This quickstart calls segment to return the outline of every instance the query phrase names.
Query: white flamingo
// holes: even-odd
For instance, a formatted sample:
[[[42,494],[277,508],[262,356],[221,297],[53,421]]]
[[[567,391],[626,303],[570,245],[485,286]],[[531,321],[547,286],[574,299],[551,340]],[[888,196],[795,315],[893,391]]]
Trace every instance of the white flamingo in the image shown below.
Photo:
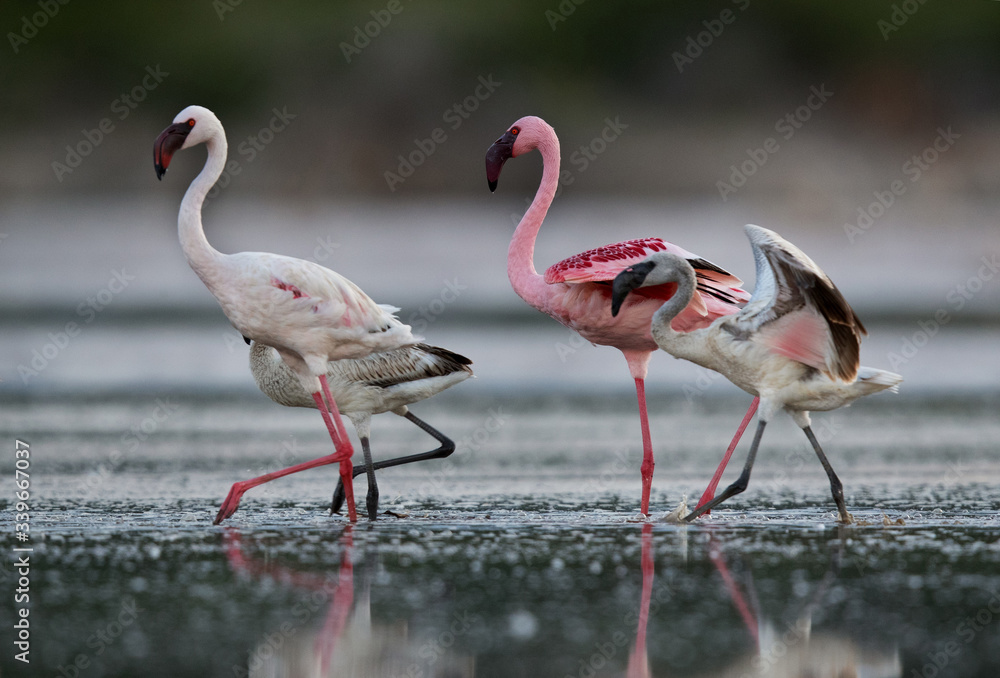
[[[154,164],[158,179],[163,177],[175,152],[204,143],[209,151],[203,170],[191,183],[182,201],[178,218],[179,241],[189,264],[213,295],[232,324],[245,337],[274,347],[318,407],[337,451],[333,454],[233,485],[215,520],[216,524],[234,514],[245,491],[276,478],[319,466],[338,462],[347,497],[349,520],[356,521],[350,460],[353,449],[328,386],[326,374],[329,361],[347,358],[359,358],[376,351],[390,350],[417,342],[407,325],[400,323],[386,307],[379,306],[349,280],[313,262],[269,253],[247,252],[226,255],[214,249],[206,239],[200,212],[207,193],[220,177],[227,159],[227,143],[223,127],[212,111],[199,106],[189,106],[179,113],[154,142]]]
[[[867,332],[836,286],[806,254],[771,230],[748,224],[745,229],[753,250],[756,268],[756,286],[750,301],[736,314],[719,318],[706,328],[677,333],[671,326],[671,320],[687,306],[696,288],[695,269],[682,257],[662,251],[618,274],[613,284],[612,312],[616,314],[630,291],[646,286],[676,283],[678,292],[652,316],[652,337],[664,351],[722,374],[739,387],[760,398],[757,431],[740,477],[713,500],[699,507],[685,518],[689,522],[726,499],[745,490],[765,425],[783,408],[804,431],[827,473],[842,523],[854,521],[845,506],[841,482],[830,465],[811,428],[809,410],[827,411],[846,406],[859,397],[888,389],[896,390],[903,377],[890,372],[859,366],[860,334]]]
[[[424,460],[448,457],[455,449],[455,442],[407,410],[409,405],[432,396],[472,376],[471,361],[465,357],[445,349],[422,344],[417,344],[352,360],[346,359],[328,363],[327,378],[330,389],[342,413],[351,419],[361,441],[365,464],[354,466],[353,477],[367,471],[368,487],[366,506],[370,520],[376,520],[379,494],[374,470]],[[392,412],[407,419],[439,441],[440,447],[431,451],[373,463],[370,446],[370,423],[372,414]],[[250,351],[250,366],[254,379],[261,391],[275,402],[288,407],[316,408],[316,403],[302,387],[301,382],[273,348],[254,341]],[[338,512],[344,498],[343,484],[339,482],[332,501],[331,512]]]

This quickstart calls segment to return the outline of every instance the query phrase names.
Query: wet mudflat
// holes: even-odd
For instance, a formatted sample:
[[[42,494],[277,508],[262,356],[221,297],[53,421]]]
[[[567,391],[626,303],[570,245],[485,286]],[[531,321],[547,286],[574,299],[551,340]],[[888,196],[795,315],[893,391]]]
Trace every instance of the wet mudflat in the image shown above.
[[[787,421],[769,428],[749,491],[695,526],[638,522],[638,428],[627,392],[597,399],[558,393],[517,398],[497,391],[465,396],[455,391],[414,409],[460,443],[448,460],[381,472],[382,517],[352,526],[327,512],[336,472],[323,467],[248,492],[236,516],[219,528],[210,523],[231,482],[327,453],[329,443],[313,412],[281,409],[254,393],[53,396],[34,402],[8,398],[0,416],[3,430],[32,443],[31,574],[33,675],[476,676],[732,675],[993,676],[1000,665],[1000,522],[994,445],[1000,430],[995,396],[894,396],[814,419],[859,525],[838,527],[824,474],[800,432]],[[742,398],[687,399],[671,393],[652,393],[653,435],[658,453],[653,498],[655,520],[676,506],[685,494],[695,503],[746,404]],[[375,458],[432,448],[433,441],[399,417],[384,415],[373,422]],[[9,592],[17,585],[10,557],[0,578]],[[744,441],[725,480],[734,479],[748,444]],[[14,611],[0,608],[0,625],[11,630]],[[0,539],[6,552],[18,545],[8,529]],[[0,657],[3,673],[14,667],[11,651]],[[14,506],[6,496],[0,502],[9,524]]]

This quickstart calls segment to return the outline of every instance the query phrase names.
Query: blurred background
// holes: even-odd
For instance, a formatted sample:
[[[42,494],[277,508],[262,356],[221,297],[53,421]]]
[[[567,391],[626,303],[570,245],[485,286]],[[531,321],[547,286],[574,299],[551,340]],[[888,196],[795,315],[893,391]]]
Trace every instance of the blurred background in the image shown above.
[[[254,491],[224,532],[208,525],[231,482],[329,453],[329,439],[313,411],[279,408],[258,392],[247,367],[247,347],[183,258],[175,229],[180,198],[205,162],[202,147],[177,154],[162,182],[153,175],[152,141],[190,103],[212,108],[227,129],[230,165],[203,210],[207,237],[221,252],[270,251],[317,261],[348,277],[428,340],[472,358],[476,377],[413,409],[459,443],[450,460],[381,474],[382,506],[400,514],[357,529],[358,609],[374,600],[373,622],[412,631],[412,647],[444,637],[454,614],[476,613],[483,621],[454,645],[457,656],[480,655],[480,675],[593,675],[583,661],[610,638],[624,638],[605,675],[636,663],[659,675],[714,675],[754,646],[723,582],[720,552],[744,580],[755,565],[762,617],[782,629],[804,610],[815,619],[816,639],[847,638],[890,668],[856,675],[937,675],[942,648],[961,647],[948,668],[962,675],[996,676],[1000,647],[994,602],[999,580],[996,440],[1000,433],[1000,2],[725,0],[690,2],[347,0],[341,2],[4,0],[0,10],[0,431],[32,443],[33,647],[54,676],[78,656],[94,660],[86,676],[212,672],[240,675],[293,612],[300,592],[252,563],[331,574],[349,572],[351,531],[327,513],[334,472],[303,473]],[[869,328],[861,362],[903,374],[902,389],[814,419],[855,511],[869,526],[835,531],[827,481],[801,433],[786,419],[769,428],[751,487],[702,529],[629,524],[638,506],[640,445],[633,385],[619,351],[593,347],[517,298],[506,279],[507,244],[542,175],[538,153],[510,161],[493,195],[484,177],[484,152],[515,120],[530,113],[547,119],[561,137],[563,185],[538,236],[536,269],[592,247],[637,237],[661,236],[755,283],[744,223],[771,227],[807,252],[835,281]],[[658,467],[652,497],[657,515],[699,495],[750,398],[718,376],[659,353],[646,383]],[[434,444],[409,423],[388,415],[373,423],[376,459]],[[135,601],[140,619],[100,658],[90,639]],[[654,591],[646,657],[635,620]],[[300,623],[307,644],[326,609]],[[15,572],[0,558],[0,584],[12,590]],[[23,667],[3,652],[0,671],[16,676]],[[959,631],[970,616],[983,624],[969,640]],[[0,625],[13,630],[13,607],[0,607]],[[0,475],[14,476],[14,458],[4,454]],[[0,509],[12,517],[15,503],[4,493]]]
[[[629,388],[613,350],[586,359],[587,376],[566,368],[569,333],[522,304],[505,281],[505,247],[541,176],[537,153],[508,165],[495,196],[485,186],[482,156],[491,142],[522,114],[542,115],[560,133],[565,183],[539,236],[537,269],[584,249],[628,238],[658,235],[703,255],[753,283],[752,260],[740,226],[750,221],[776,229],[814,257],[869,322],[890,322],[866,348],[869,363],[902,371],[910,383],[938,388],[993,387],[1000,375],[994,352],[1000,296],[996,273],[1000,131],[1000,6],[995,3],[846,2],[813,4],[743,1],[703,3],[512,2],[497,6],[450,2],[259,3],[209,0],[162,4],[8,2],[0,10],[7,43],[0,70],[7,105],[1,110],[0,274],[5,345],[0,388],[10,392],[186,383],[208,387],[252,387],[226,321],[183,259],[174,234],[178,201],[203,162],[202,149],[179,155],[161,184],[152,174],[151,143],[180,109],[195,102],[215,110],[228,131],[231,166],[203,212],[209,239],[222,251],[261,250],[314,259],[350,277],[380,302],[391,303],[432,342],[457,341],[497,384],[560,383],[577,375]],[[664,389],[692,378],[682,368],[661,371]],[[70,321],[83,330],[67,342],[59,335]]]

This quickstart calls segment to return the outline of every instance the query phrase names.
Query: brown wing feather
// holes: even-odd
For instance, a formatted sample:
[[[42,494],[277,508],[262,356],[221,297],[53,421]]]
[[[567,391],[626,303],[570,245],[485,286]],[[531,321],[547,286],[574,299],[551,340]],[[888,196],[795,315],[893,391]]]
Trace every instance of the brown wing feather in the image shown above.
[[[772,318],[759,318],[764,323],[773,322],[790,313],[811,306],[825,321],[830,334],[833,351],[828,353],[824,371],[828,376],[846,381],[854,381],[860,362],[860,334],[868,334],[860,320],[834,283],[807,257],[796,248],[792,251],[774,244],[760,245],[775,274],[778,285],[777,299],[770,309]]]
[[[331,368],[339,372],[348,379],[374,386],[382,387],[465,371],[471,373],[470,366],[473,362],[464,356],[445,349],[424,344],[418,344],[382,353],[374,353],[361,359],[331,362]]]

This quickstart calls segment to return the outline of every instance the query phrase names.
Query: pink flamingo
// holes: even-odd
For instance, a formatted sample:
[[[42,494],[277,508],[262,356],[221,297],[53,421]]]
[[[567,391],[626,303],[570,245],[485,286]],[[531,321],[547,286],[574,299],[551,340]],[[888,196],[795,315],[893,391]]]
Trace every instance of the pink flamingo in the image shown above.
[[[191,183],[181,203],[178,220],[179,239],[188,263],[214,296],[235,328],[246,338],[275,348],[319,409],[335,447],[336,453],[234,484],[214,520],[216,524],[234,514],[244,493],[253,487],[296,472],[339,462],[350,522],[356,522],[351,456],[354,452],[327,381],[328,361],[360,357],[417,343],[408,326],[399,322],[386,307],[380,306],[349,280],[313,262],[269,253],[247,252],[226,255],[214,249],[206,239],[200,212],[207,193],[220,177],[227,158],[227,143],[223,127],[212,111],[199,106],[189,106],[159,135],[154,144],[154,165],[158,179],[163,177],[176,151],[204,143],[209,151],[203,170]]]
[[[652,353],[658,348],[650,332],[651,317],[661,305],[675,293],[676,283],[641,290],[641,296],[631,296],[615,318],[610,311],[611,283],[619,272],[657,252],[670,252],[687,259],[696,270],[699,279],[697,292],[673,324],[679,331],[690,331],[707,326],[717,318],[735,313],[749,298],[740,280],[721,268],[681,248],[657,238],[645,238],[608,245],[576,255],[551,266],[542,277],[534,269],[533,256],[536,237],[557,190],[560,170],[560,146],[554,129],[539,117],[527,116],[518,120],[489,149],[486,156],[486,170],[490,190],[495,191],[502,167],[508,159],[538,149],[543,159],[543,173],[539,189],[515,231],[508,251],[508,275],[515,292],[530,305],[547,314],[593,343],[618,348],[624,354],[636,387],[643,444],[641,512],[648,516],[654,461],[647,414],[644,383]],[[742,434],[756,410],[758,401],[755,397],[699,505],[711,501],[719,479]]]

